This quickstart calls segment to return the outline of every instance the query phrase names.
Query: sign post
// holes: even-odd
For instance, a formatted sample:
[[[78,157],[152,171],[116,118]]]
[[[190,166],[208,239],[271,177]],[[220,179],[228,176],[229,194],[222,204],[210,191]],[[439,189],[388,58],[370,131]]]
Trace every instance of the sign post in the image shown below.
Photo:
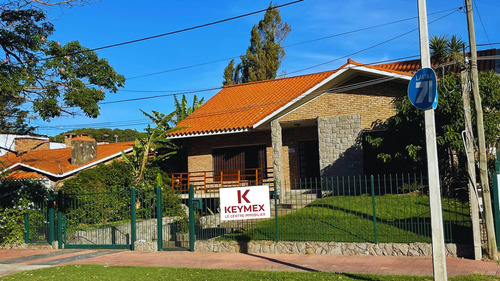
[[[432,247],[433,270],[434,280],[447,280],[446,260],[444,238],[442,211],[438,164],[435,126],[434,109],[432,105],[428,108],[424,109],[425,121],[426,145],[428,173],[429,187],[429,195],[431,219]],[[422,68],[431,68],[427,22],[426,4],[425,0],[417,0],[418,6],[420,48],[421,62]],[[415,77],[415,88],[421,88],[416,92],[415,100],[418,104],[423,106],[431,101],[437,100],[429,96],[436,91],[432,89],[437,85],[431,77],[430,71],[425,73],[430,77],[421,77],[420,81],[416,81],[417,77]],[[421,83],[417,86],[416,82]]]

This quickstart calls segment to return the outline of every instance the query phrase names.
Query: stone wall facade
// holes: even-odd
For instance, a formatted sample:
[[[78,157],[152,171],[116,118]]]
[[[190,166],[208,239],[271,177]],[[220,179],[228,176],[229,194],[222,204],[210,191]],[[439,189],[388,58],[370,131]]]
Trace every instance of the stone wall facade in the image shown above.
[[[377,244],[369,243],[351,243],[329,242],[282,242],[262,241],[250,242],[220,241],[208,240],[206,241],[195,241],[195,251],[202,252],[229,252],[234,253],[236,252],[258,254],[266,253],[281,254],[311,254],[334,255],[355,255],[388,256],[413,256],[432,257],[432,244],[428,243],[381,243]],[[447,257],[465,257],[471,255],[472,247],[468,245],[459,245],[450,243],[445,244]]]
[[[363,158],[362,143],[360,139],[361,131],[361,116],[357,114],[352,115],[340,116],[322,118],[318,118],[318,134],[320,161],[321,176],[359,175],[363,173]]]

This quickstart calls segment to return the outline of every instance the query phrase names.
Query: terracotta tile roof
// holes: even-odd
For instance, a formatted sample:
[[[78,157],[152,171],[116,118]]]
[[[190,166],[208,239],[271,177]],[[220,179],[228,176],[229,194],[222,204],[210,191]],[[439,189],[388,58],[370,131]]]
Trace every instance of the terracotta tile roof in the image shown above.
[[[415,69],[416,65],[414,65],[414,61],[409,61],[392,63],[376,65],[367,65],[356,62],[351,59],[348,59],[348,64],[349,64],[366,67],[367,68],[378,70],[385,71],[392,73],[410,76],[420,68]],[[418,67],[420,66],[420,62],[418,62]]]
[[[5,177],[2,179],[15,180],[34,179],[42,179],[46,178],[46,177],[39,173],[35,172],[31,172],[19,170],[17,170],[10,173]]]
[[[307,75],[262,81],[229,86],[225,87],[209,100],[202,106],[180,123],[177,127],[182,129],[172,132],[170,136],[205,133],[213,133],[248,129],[286,104],[307,91],[334,73],[335,70]]]
[[[77,136],[79,137],[72,138],[71,141],[75,140],[84,141],[94,141],[96,140],[92,138],[87,136]]]
[[[398,62],[390,63],[375,65],[375,67],[379,67],[386,70],[404,72],[413,74],[421,68],[420,58],[415,60],[404,61]],[[491,70],[495,71],[495,58],[486,60],[482,60],[478,59],[478,71],[491,71]],[[494,56],[498,53],[496,49],[490,49],[488,50],[477,51],[478,58]],[[457,68],[453,71],[459,71]]]
[[[71,165],[71,147],[66,148],[49,150],[31,151],[20,156],[10,153],[0,157],[0,164],[1,170],[5,169],[17,164],[21,164],[26,165],[38,170],[40,170],[36,172],[41,173],[46,172],[55,175],[61,176],[88,165],[96,164],[102,162],[107,158],[115,155],[119,156],[121,152],[132,148],[134,143],[133,141],[128,142],[120,142],[97,146],[97,158],[81,165]]]
[[[409,74],[413,74],[421,68],[420,66],[421,64],[419,59],[416,60],[412,60],[399,62],[389,63],[376,65],[373,67],[376,67],[390,71],[402,72],[405,73]]]
[[[375,65],[365,65],[348,59],[347,63],[336,70],[300,76],[262,81],[229,86],[225,87],[209,100],[201,107],[176,126],[177,130],[167,135],[167,137],[177,137],[208,134],[223,133],[234,131],[243,131],[251,128],[256,124],[321,82],[337,71],[349,64],[406,76],[412,76],[420,67],[420,60],[413,60]],[[494,59],[492,65],[490,61],[480,61],[480,70],[485,70],[485,68],[494,69]],[[496,49],[478,52],[478,56],[494,55]]]

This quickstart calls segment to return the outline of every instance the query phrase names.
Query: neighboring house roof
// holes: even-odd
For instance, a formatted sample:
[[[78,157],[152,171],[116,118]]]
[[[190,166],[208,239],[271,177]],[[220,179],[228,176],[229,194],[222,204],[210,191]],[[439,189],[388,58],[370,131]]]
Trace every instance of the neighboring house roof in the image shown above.
[[[407,80],[411,78],[410,74],[403,71],[390,69],[383,66],[372,66],[360,64],[349,59],[348,63],[336,70],[317,73],[306,75],[269,80],[226,86],[198,109],[176,126],[177,129],[167,136],[173,138],[243,132],[259,126],[287,108],[299,102],[308,95],[319,88],[347,71],[358,71]]]
[[[11,176],[15,179],[26,178],[31,175],[38,179],[40,175],[58,178],[64,178],[81,170],[92,167],[100,163],[108,161],[121,155],[122,151],[126,153],[132,151],[134,142],[123,142],[100,145],[97,146],[97,158],[82,165],[71,165],[71,147],[66,148],[49,150],[31,151],[20,156],[10,153],[0,157],[0,165],[5,168],[1,170],[16,170],[7,177]]]

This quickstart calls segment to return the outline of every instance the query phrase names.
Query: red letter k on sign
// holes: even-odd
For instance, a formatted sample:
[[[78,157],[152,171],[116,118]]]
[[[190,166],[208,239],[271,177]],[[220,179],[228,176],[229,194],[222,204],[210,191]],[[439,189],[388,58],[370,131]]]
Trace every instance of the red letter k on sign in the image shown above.
[[[242,199],[246,201],[246,203],[250,203],[250,202],[246,197],[246,196],[250,190],[248,188],[243,194],[242,196],[241,191],[242,190],[237,190],[238,200],[238,204],[241,204]]]

